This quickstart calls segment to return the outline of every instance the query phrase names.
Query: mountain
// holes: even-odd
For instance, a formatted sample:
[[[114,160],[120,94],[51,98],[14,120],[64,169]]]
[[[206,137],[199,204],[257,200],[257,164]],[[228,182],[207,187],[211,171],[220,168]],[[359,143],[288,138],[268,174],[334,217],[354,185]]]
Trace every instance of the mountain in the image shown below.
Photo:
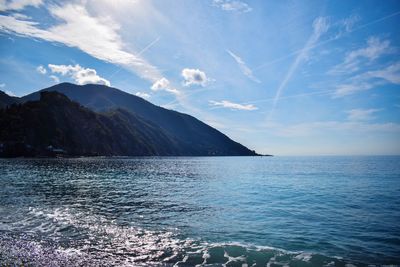
[[[161,128],[169,136],[178,142],[180,146],[184,150],[181,155],[193,155],[197,156],[214,155],[231,155],[229,156],[241,155],[248,156],[257,154],[244,146],[232,140],[224,134],[197,119],[192,116],[157,106],[141,98],[114,88],[101,85],[90,84],[86,85],[77,85],[69,83],[63,83],[44,89],[21,98],[23,102],[34,100],[38,100],[42,91],[56,91],[61,93],[84,106],[97,112],[105,112],[116,108],[123,109],[133,114],[137,117]]]
[[[33,93],[22,98],[10,97],[5,94],[1,98],[7,107],[0,110],[0,154],[8,156],[51,156],[56,154],[77,155],[122,155],[131,156],[160,155],[187,156],[226,155],[258,155],[239,143],[233,141],[223,134],[193,117],[188,115],[156,106],[140,98],[114,88],[97,85],[90,85],[80,86],[68,83],[64,83]],[[68,93],[75,102],[68,99]]]
[[[159,127],[136,116],[124,110],[117,109],[104,113],[97,113],[86,108],[77,103],[70,100],[63,94],[56,92],[49,92],[43,91],[39,101],[30,101],[23,104],[12,105],[4,109],[0,109],[0,142],[3,155],[8,156],[48,156],[54,154],[63,154],[75,156],[84,155],[88,156],[95,155],[136,155],[140,156],[153,155],[183,155],[185,151],[176,140]]]
[[[13,97],[8,95],[4,92],[0,90],[0,108],[3,108],[10,105],[14,103],[16,103],[20,102],[20,99],[17,97]]]

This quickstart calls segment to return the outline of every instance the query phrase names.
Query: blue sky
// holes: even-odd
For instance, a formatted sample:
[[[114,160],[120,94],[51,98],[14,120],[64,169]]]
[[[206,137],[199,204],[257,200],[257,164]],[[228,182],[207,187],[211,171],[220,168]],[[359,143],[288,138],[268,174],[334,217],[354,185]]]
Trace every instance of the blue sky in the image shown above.
[[[19,96],[65,81],[81,84],[92,83],[106,84],[140,96],[157,105],[191,114],[222,131],[232,138],[259,152],[280,155],[335,155],[400,154],[400,1],[302,1],[176,0],[172,1],[106,0],[47,1],[43,0],[0,0],[0,90]]]

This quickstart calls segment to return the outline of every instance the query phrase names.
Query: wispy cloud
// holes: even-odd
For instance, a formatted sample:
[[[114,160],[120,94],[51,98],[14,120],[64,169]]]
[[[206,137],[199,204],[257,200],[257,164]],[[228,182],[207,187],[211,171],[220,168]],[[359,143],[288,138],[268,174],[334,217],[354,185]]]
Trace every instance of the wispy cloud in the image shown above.
[[[140,77],[153,83],[162,78],[163,76],[157,68],[149,63],[142,57],[127,51],[121,38],[118,32],[120,26],[110,17],[100,17],[92,16],[84,6],[75,4],[67,4],[63,6],[53,5],[49,7],[49,13],[61,23],[44,29],[38,22],[27,20],[21,20],[11,16],[0,15],[0,31],[17,34],[17,35],[41,39],[51,42],[61,43],[71,47],[75,47],[94,57],[104,61],[123,66],[127,69],[132,71]]]
[[[245,110],[250,111],[259,109],[257,107],[251,104],[243,104],[235,103],[225,100],[219,101],[215,101],[211,100],[209,101],[210,105],[218,107],[227,108],[233,110]]]
[[[213,6],[219,7],[220,8],[225,11],[231,11],[244,13],[252,11],[252,8],[246,3],[242,1],[236,0],[213,0]]]
[[[57,76],[53,75],[48,76],[50,77],[50,78],[53,82],[58,84],[59,82],[60,84],[60,80]]]
[[[392,64],[383,69],[379,70],[369,71],[364,74],[365,78],[379,78],[391,83],[399,85],[400,83],[400,61],[396,63]]]
[[[16,96],[13,92],[9,90],[5,90],[5,93],[10,96]],[[5,83],[1,83],[0,86],[1,90],[2,89],[6,87],[6,84]]]
[[[348,52],[345,56],[343,62],[335,66],[329,70],[328,74],[340,77],[341,81],[345,77],[344,81],[334,87],[336,87],[336,91],[333,96],[334,98],[341,97],[353,94],[357,92],[367,90],[390,83],[396,84],[400,84],[400,62],[395,63],[380,69],[371,70],[371,66],[377,65],[371,63],[375,62],[385,55],[396,53],[396,49],[391,46],[390,40],[383,40],[375,36],[372,36],[367,39],[366,45],[360,48]]]
[[[331,42],[333,42],[346,35],[347,34],[353,33],[364,29],[373,25],[400,15],[400,11],[398,11],[368,22],[361,25],[355,26],[348,31],[342,31],[338,33],[333,37],[323,41],[316,43],[309,48],[316,48],[327,44]],[[303,52],[303,49],[299,49],[285,54],[285,55],[270,61],[263,63],[257,67],[253,68],[253,72],[258,71],[262,69],[282,61],[286,60],[286,59],[299,54]],[[343,25],[344,27],[343,23],[339,23]]]
[[[44,74],[43,75],[47,73],[47,71],[45,67],[41,65],[40,65],[36,68],[37,72],[39,72],[40,74]]]
[[[365,83],[357,83],[359,84],[353,83],[346,83],[336,86],[336,90],[333,95],[333,98],[337,98],[353,94],[354,93],[359,91],[363,91],[368,90],[376,86],[376,84],[364,82]]]
[[[343,29],[347,32],[351,32],[353,29],[356,23],[360,21],[361,19],[362,18],[358,15],[354,14],[355,15],[351,15],[351,16],[341,20],[338,22],[345,28]]]
[[[353,94],[357,92],[372,89],[376,87],[381,86],[392,83],[392,84],[400,85],[400,62],[397,62],[386,67],[382,69],[367,71],[363,73],[353,76],[349,78],[343,83],[336,86],[336,90],[333,96],[334,98],[341,97]]]
[[[230,50],[226,50],[229,55],[234,59],[239,66],[239,67],[244,75],[255,82],[260,83],[260,81],[254,76],[252,71],[242,59],[242,58],[238,56],[231,51]]]
[[[77,64],[75,66],[69,65],[59,65],[49,64],[48,66],[52,73],[57,73],[63,76],[68,76],[72,78],[76,83],[81,85],[86,84],[100,84],[110,86],[110,82],[107,80],[101,77],[97,74],[96,70],[88,68],[84,68]],[[57,83],[57,79],[51,78]]]
[[[322,17],[319,17],[314,20],[313,25],[313,32],[309,38],[305,45],[301,51],[297,56],[289,68],[284,78],[281,82],[276,92],[270,113],[269,118],[275,109],[280,97],[282,92],[285,88],[301,62],[306,58],[309,51],[320,38],[323,34],[327,32],[329,28],[329,24],[326,18]]]
[[[15,93],[9,90],[6,90],[5,93],[10,96],[14,97],[17,95]]]
[[[135,93],[135,95],[145,99],[149,99],[151,97],[150,94],[143,92],[139,92]]]
[[[13,10],[21,10],[28,6],[31,6],[38,7],[43,4],[43,0],[13,0],[9,1],[5,0],[0,0],[0,11]]]
[[[394,48],[390,46],[390,40],[381,40],[380,38],[372,36],[367,41],[367,46],[351,51],[347,53],[343,62],[333,67],[329,72],[329,74],[342,74],[354,72],[359,70],[365,63],[369,63],[377,59],[383,55],[391,53],[394,51]]]
[[[374,118],[374,114],[382,110],[380,109],[352,109],[345,112],[348,114],[347,119],[351,121],[361,121],[370,120]]]
[[[207,82],[209,81],[205,73],[205,72],[202,71],[198,69],[194,69],[184,68],[181,73],[181,74],[184,79],[183,83],[185,87],[186,86],[197,85],[206,86]]]

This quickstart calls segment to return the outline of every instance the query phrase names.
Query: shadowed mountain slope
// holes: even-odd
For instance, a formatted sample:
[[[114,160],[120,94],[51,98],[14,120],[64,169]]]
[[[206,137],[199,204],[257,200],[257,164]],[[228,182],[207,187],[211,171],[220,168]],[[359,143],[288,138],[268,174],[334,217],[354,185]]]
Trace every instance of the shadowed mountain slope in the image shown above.
[[[56,91],[64,94],[72,100],[78,102],[84,106],[98,112],[105,112],[117,108],[126,110],[140,118],[159,127],[172,138],[177,141],[183,150],[182,155],[230,155],[228,156],[240,155],[244,156],[257,154],[244,146],[232,140],[224,134],[197,119],[192,116],[157,106],[141,98],[114,88],[101,85],[90,84],[81,86],[69,83],[62,83],[31,94],[21,98],[22,101],[39,100],[41,91]]]
[[[5,156],[28,156],[49,155],[58,153],[75,156],[82,155],[88,156],[93,155],[124,155],[128,156],[173,155],[185,155],[185,149],[172,137],[158,126],[144,120],[122,109],[111,110],[106,113],[96,113],[70,100],[63,94],[56,92],[42,92],[40,100],[27,102],[23,104],[15,104],[0,110],[0,143],[2,147],[2,151]]]
[[[0,108],[3,108],[10,105],[14,103],[19,103],[21,101],[20,98],[7,95],[6,93],[0,90]]]

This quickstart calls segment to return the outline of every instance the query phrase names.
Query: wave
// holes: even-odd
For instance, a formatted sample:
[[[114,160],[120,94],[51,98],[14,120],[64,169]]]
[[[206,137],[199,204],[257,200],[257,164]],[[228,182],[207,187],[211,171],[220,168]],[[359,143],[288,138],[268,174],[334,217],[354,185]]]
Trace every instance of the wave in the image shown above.
[[[244,267],[255,266],[344,266],[349,263],[340,258],[305,252],[292,252],[277,248],[230,242],[215,243],[180,237],[179,232],[174,229],[156,231],[130,226],[122,226],[104,218],[83,212],[77,212],[67,209],[42,210],[31,208],[25,218],[6,231],[1,231],[0,242],[0,265],[25,266],[240,266]]]

